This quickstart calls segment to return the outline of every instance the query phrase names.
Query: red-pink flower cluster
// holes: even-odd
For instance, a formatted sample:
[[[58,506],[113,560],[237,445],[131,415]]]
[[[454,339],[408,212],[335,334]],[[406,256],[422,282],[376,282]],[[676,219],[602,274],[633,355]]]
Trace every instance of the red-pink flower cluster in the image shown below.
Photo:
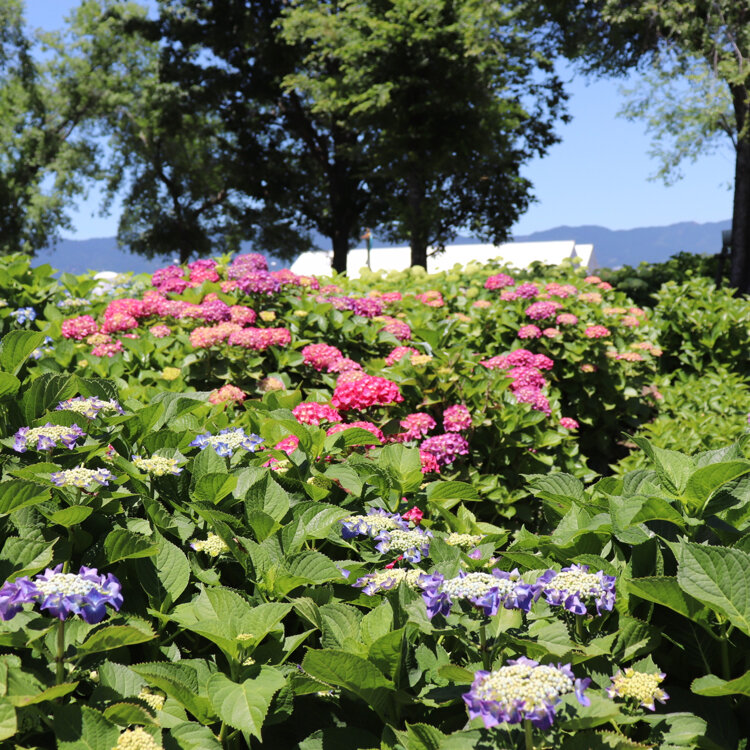
[[[533,320],[541,320],[554,317],[558,309],[559,309],[563,306],[559,303],[554,301],[538,301],[531,304],[525,311],[526,315]]]
[[[527,403],[531,405],[532,409],[544,412],[548,417],[551,413],[551,410],[548,399],[540,389],[530,386],[526,386],[517,389],[513,392],[516,399],[519,403]]]
[[[293,434],[283,439],[273,446],[276,449],[282,451],[288,455],[291,455],[297,448],[299,444],[299,438]],[[274,462],[274,459],[270,460]]]
[[[157,324],[149,327],[149,333],[156,338],[165,338],[171,334],[171,330],[168,326],[161,324]]]
[[[423,474],[432,473],[440,473],[440,467],[434,455],[428,451],[420,449],[421,470]]]
[[[514,391],[527,387],[541,389],[546,385],[546,381],[540,370],[535,367],[529,366],[514,367],[507,371],[507,376],[512,379],[510,389]]]
[[[539,288],[534,284],[529,282],[521,284],[515,288],[515,292],[518,298],[528,298],[528,299],[536,297],[539,293]]]
[[[350,358],[342,357],[328,366],[327,371],[333,373],[343,373],[362,370],[361,365]]]
[[[607,337],[611,335],[611,333],[609,329],[602,325],[594,325],[586,328],[584,332],[585,336],[589,338],[600,338]]]
[[[337,410],[326,404],[314,402],[302,402],[293,409],[292,412],[297,420],[302,423],[312,425],[319,425],[323,422],[328,423],[334,423],[341,422],[342,418],[340,414]]]
[[[258,351],[262,351],[272,346],[287,346],[291,341],[291,334],[289,330],[283,327],[273,328],[259,328],[249,327],[233,331],[229,336],[228,344]]]
[[[189,286],[197,286],[205,281],[214,282],[219,281],[219,276],[215,269],[217,264],[213,259],[200,259],[188,264],[189,276]]]
[[[190,334],[190,343],[195,348],[209,348],[217,345],[227,340],[231,334],[242,329],[235,323],[225,322],[215,326],[205,327],[196,327]]]
[[[550,296],[565,298],[576,295],[578,291],[576,287],[570,284],[560,284],[555,282],[551,282],[545,286],[545,289]]]
[[[600,304],[603,298],[601,294],[597,292],[586,292],[578,295],[578,299],[582,302],[596,304]]]
[[[411,339],[412,333],[410,326],[406,323],[400,320],[394,318],[390,318],[387,323],[383,326],[382,330],[392,334],[400,341],[406,341]]]
[[[408,415],[400,421],[400,426],[405,431],[396,436],[399,443],[400,442],[420,439],[436,426],[436,422],[429,414],[423,413],[413,413]]]
[[[254,324],[257,318],[256,311],[249,307],[240,305],[234,305],[229,308],[231,321],[243,326]]]
[[[99,328],[95,320],[89,315],[84,315],[66,320],[62,323],[62,336],[66,338],[72,338],[78,340],[82,340],[93,334],[98,332]]]
[[[511,276],[501,273],[488,277],[484,285],[484,288],[490,290],[495,290],[512,286],[516,283]]]
[[[114,354],[121,352],[123,348],[121,341],[118,340],[113,342],[100,344],[92,349],[91,354],[100,357],[106,356],[110,358],[114,356]]]
[[[557,325],[574,325],[578,323],[578,319],[577,316],[571,313],[562,313],[557,316],[556,321]]]
[[[436,290],[429,290],[423,293],[419,293],[415,295],[416,299],[428,306],[436,308],[443,307],[444,305],[444,300],[440,291]]]
[[[227,384],[211,392],[208,399],[211,404],[218,404],[230,402],[237,404],[242,404],[248,395],[237,387],[231,384]]]
[[[532,325],[526,325],[521,327],[518,332],[518,338],[523,339],[536,338],[540,338],[542,334],[541,329],[535,325],[531,324]]]
[[[534,367],[540,370],[551,370],[554,364],[553,360],[542,354],[535,354],[525,349],[521,348],[513,351],[507,354],[499,355],[487,360],[479,362],[489,369],[507,369],[511,367]]]
[[[574,419],[567,417],[562,417],[559,423],[562,428],[570,430],[579,429],[579,423]]]
[[[472,425],[472,419],[469,410],[463,405],[454,405],[443,410],[443,424],[445,432],[461,432],[459,431],[470,429]]]
[[[330,371],[330,366],[344,357],[342,353],[337,347],[322,343],[306,345],[301,351],[304,363],[311,366],[318,371],[326,370]]]
[[[354,421],[356,422],[336,424],[327,429],[326,435],[330,435],[335,434],[351,428],[358,428],[363,429],[371,433],[381,443],[386,442],[382,431],[374,424],[368,421]]]
[[[238,279],[250,272],[259,271],[268,271],[267,261],[264,256],[258,253],[237,255],[227,269],[227,277],[230,279]]]
[[[355,409],[360,410],[375,406],[382,406],[404,401],[397,384],[385,378],[362,374],[355,380],[347,380],[343,382],[341,377],[337,382],[331,402],[334,407],[341,410]]]

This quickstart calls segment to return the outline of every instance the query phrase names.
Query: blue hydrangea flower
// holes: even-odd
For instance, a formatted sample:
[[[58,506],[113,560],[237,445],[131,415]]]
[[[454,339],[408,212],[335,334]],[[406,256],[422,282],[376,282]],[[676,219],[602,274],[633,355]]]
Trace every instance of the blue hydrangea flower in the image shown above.
[[[427,614],[430,619],[439,613],[445,616],[449,614],[454,603],[461,600],[467,600],[483,611],[486,616],[494,616],[502,605],[505,609],[520,609],[529,613],[532,604],[539,596],[541,588],[537,585],[524,583],[517,568],[510,572],[493,569],[491,574],[483,572],[460,572],[456,578],[446,579],[439,573],[422,577],[420,584],[423,590],[423,598],[427,607]]]
[[[106,614],[106,604],[118,611],[122,605],[121,584],[112,574],[100,575],[96,569],[81,566],[78,574],[63,573],[61,564],[53,569],[46,569],[44,573],[36,576],[33,580],[25,576],[17,579],[13,582],[5,582],[0,590],[0,620],[10,620],[19,612],[25,603],[34,603],[54,617],[64,621],[71,615],[79,615],[90,624],[100,623]]]
[[[82,466],[79,466],[72,469],[53,472],[49,475],[52,483],[59,487],[68,486],[72,486],[83,489],[96,485],[107,486],[110,480],[114,480],[114,475],[107,469],[87,469]]]
[[[370,508],[366,516],[350,516],[341,520],[342,526],[342,537],[347,540],[360,536],[375,538],[383,531],[396,529],[409,530],[409,523],[399,513],[391,513],[379,508]]]
[[[75,423],[69,427],[47,423],[43,426],[34,428],[23,427],[18,430],[14,437],[14,450],[21,453],[25,452],[30,448],[40,451],[52,450],[57,447],[58,441],[65,447],[69,449],[75,448],[77,439],[86,435]]]
[[[590,678],[576,679],[570,668],[570,664],[544,665],[525,657],[521,657],[494,671],[477,671],[469,692],[463,695],[471,719],[481,717],[486,727],[490,728],[504,722],[511,724],[529,720],[533,726],[545,731],[551,727],[555,717],[555,709],[561,700],[562,695],[573,692],[581,705],[586,706],[591,703],[584,691],[590,682]]]
[[[379,592],[391,590],[403,581],[408,586],[412,588],[416,588],[420,579],[424,574],[420,569],[414,569],[395,568],[372,572],[361,577],[352,585],[362,589],[363,593],[367,595],[373,595]]]
[[[433,535],[430,531],[417,527],[418,528],[404,530],[399,528],[388,530],[384,529],[374,538],[378,543],[374,546],[380,553],[398,552],[406,560],[414,564],[429,556],[429,544]]]
[[[31,322],[35,320],[37,316],[35,310],[31,307],[22,307],[24,308],[19,308],[10,313],[16,320],[19,324],[23,324],[27,322]]]
[[[124,410],[116,400],[104,400],[97,397],[88,397],[78,396],[58,403],[55,410],[73,411],[83,415],[90,419],[94,419],[98,416],[100,412],[106,412],[115,413],[120,415],[124,414]]]
[[[612,611],[615,600],[615,591],[616,577],[605,575],[601,570],[596,573],[589,573],[587,565],[573,565],[562,569],[560,573],[550,569],[537,579],[547,602],[553,606],[562,606],[567,610],[577,615],[584,615],[588,613],[587,606],[594,602],[597,614],[601,614],[602,610]]]
[[[231,457],[235,449],[242,448],[253,453],[265,440],[254,433],[247,435],[242,428],[228,428],[220,431],[219,434],[214,436],[209,433],[199,435],[189,444],[203,450],[211,445],[219,456]]]

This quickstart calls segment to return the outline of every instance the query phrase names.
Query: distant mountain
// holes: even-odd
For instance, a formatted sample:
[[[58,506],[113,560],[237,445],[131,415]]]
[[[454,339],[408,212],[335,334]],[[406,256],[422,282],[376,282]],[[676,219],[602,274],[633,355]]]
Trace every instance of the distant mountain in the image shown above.
[[[563,226],[512,238],[518,242],[565,240],[572,240],[580,244],[593,244],[600,266],[615,268],[624,265],[638,265],[641,261],[661,262],[680,251],[711,254],[719,252],[721,248],[721,232],[730,228],[731,221],[709,223],[683,222],[667,226],[614,230],[594,225],[573,227]],[[60,270],[78,274],[91,270],[151,272],[173,261],[168,257],[151,260],[118,248],[114,237],[81,240],[64,239],[54,247],[38,253],[34,265],[47,263]],[[289,265],[267,255],[270,268],[281,268]],[[472,238],[458,237],[456,243],[479,242]],[[246,242],[242,250],[249,253],[253,248]],[[388,246],[375,239],[373,246]],[[319,245],[327,249],[324,238],[320,238]]]

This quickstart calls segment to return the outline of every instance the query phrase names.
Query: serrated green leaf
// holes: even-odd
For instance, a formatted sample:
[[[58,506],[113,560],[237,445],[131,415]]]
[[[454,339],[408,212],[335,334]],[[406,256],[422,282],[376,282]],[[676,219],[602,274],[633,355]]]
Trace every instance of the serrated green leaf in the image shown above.
[[[349,512],[328,504],[317,502],[301,503],[294,508],[295,519],[300,521],[304,527],[306,539],[318,539],[326,537],[333,526],[341,519],[347,516]]]
[[[103,686],[111,689],[124,698],[138,695],[145,683],[143,678],[127,666],[107,661],[102,664],[98,667],[100,683]]]
[[[750,472],[750,462],[744,461],[731,461],[711,464],[698,469],[691,474],[681,499],[693,513],[699,515],[714,494],[725,484]]]
[[[681,494],[685,489],[689,478],[695,467],[694,461],[688,456],[679,452],[658,447],[654,445],[644,438],[635,437],[631,438],[649,457],[653,462],[659,478],[667,491],[675,495]]]
[[[360,698],[382,718],[388,720],[393,714],[396,698],[395,687],[393,683],[382,675],[380,671],[368,660],[349,652],[329,649],[308,651],[302,663],[303,670],[314,678],[327,684],[347,690]]]
[[[16,394],[21,386],[21,382],[14,375],[4,372],[0,372],[0,399],[8,398]],[[15,714],[13,714],[13,720],[15,723]]]
[[[631,594],[669,608],[690,619],[694,619],[703,606],[699,601],[688,595],[681,589],[676,577],[648,577],[632,579],[627,582],[627,588]]]
[[[724,680],[715,675],[709,675],[693,680],[691,687],[691,691],[699,695],[714,697],[733,695],[741,695],[750,696],[750,672],[747,672],[740,677],[730,680]]]
[[[391,444],[380,450],[377,460],[377,465],[385,469],[399,484],[403,492],[413,492],[419,489],[423,480],[419,448],[408,448],[400,444]]]
[[[177,743],[182,750],[221,750],[221,745],[214,734],[206,727],[193,723],[182,723],[171,726],[170,730],[170,735]]]
[[[530,492],[544,502],[546,508],[556,517],[562,517],[569,512],[574,503],[583,503],[585,499],[583,484],[576,478],[568,474],[554,472],[556,473],[527,475],[526,478]]]
[[[116,746],[120,732],[119,728],[94,709],[78,704],[56,706],[54,712],[54,731],[58,750],[111,750]]]
[[[31,695],[11,695],[5,696],[7,700],[17,707],[21,707],[53,700],[69,694],[75,690],[79,682],[73,682],[71,683],[63,683],[52,686],[46,689]]]
[[[474,679],[474,673],[462,667],[451,664],[446,664],[438,667],[438,672],[439,676],[452,682],[458,684],[471,684]]]
[[[16,709],[8,703],[1,702],[0,705],[0,741],[5,740],[15,735],[17,731],[17,726]]]
[[[44,342],[45,334],[38,332],[16,330],[6,334],[0,343],[0,367],[5,373],[16,374],[32,352]]]
[[[224,472],[218,473],[209,473],[203,474],[197,478],[191,492],[192,499],[201,502],[207,502],[213,504],[217,504],[224,498],[233,492],[237,484],[237,478]]]
[[[158,725],[158,723],[149,711],[140,704],[123,702],[111,703],[104,711],[104,716],[109,720],[122,727],[126,727],[133,724],[142,725]]]
[[[161,662],[152,662],[133,665],[132,670],[144,678],[149,685],[158,688],[176,700],[200,722],[204,724],[211,723],[215,715],[208,699],[205,695],[200,694],[199,684],[196,669],[188,664]]]
[[[183,551],[162,537],[159,542],[159,552],[152,560],[159,580],[163,588],[169,595],[173,601],[177,600],[190,583],[190,567],[187,557]]]
[[[333,434],[326,437],[324,444],[324,451],[330,452],[337,448],[343,448],[361,445],[373,445],[378,446],[382,443],[369,431],[358,427],[350,427],[339,432]]]
[[[88,636],[78,648],[78,652],[83,655],[88,655],[148,641],[155,637],[155,633],[146,631],[129,625],[109,625],[96,630]]]
[[[708,547],[692,543],[683,542],[679,548],[678,571],[677,580],[683,591],[729,619],[735,627],[750,635],[750,590],[747,586],[747,581],[750,576],[750,555],[739,550],[722,547]]]
[[[222,720],[232,727],[251,734],[261,740],[261,730],[269,706],[273,697],[285,684],[285,679],[282,673],[273,667],[263,666],[258,676],[239,684],[232,681],[223,674],[214,674],[209,680],[207,687],[208,694],[215,711]]]
[[[7,515],[23,508],[46,502],[51,496],[50,490],[42,485],[22,479],[15,479],[0,483],[0,516]]]
[[[89,517],[94,510],[88,506],[75,505],[59,510],[47,516],[48,520],[53,523],[61,525],[67,528],[74,526],[81,523]]]
[[[149,557],[159,554],[159,545],[141,534],[134,533],[125,529],[115,529],[108,534],[104,542],[104,547],[109,563],[113,563],[126,559]]]
[[[442,742],[447,738],[442,732],[432,725],[416,723],[418,724],[406,725],[406,731],[397,731],[396,733],[400,740],[406,750],[440,750]]]
[[[456,481],[437,481],[429,484],[426,489],[427,498],[429,502],[439,506],[444,509],[449,510],[460,502],[470,502],[479,501],[480,498],[475,488],[471,485],[467,483]]]

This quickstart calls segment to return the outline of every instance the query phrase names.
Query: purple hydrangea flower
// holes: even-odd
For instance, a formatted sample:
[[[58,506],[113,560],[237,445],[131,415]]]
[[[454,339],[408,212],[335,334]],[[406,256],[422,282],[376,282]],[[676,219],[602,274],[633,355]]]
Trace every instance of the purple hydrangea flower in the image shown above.
[[[214,436],[209,433],[199,435],[189,444],[203,450],[211,445],[219,456],[232,457],[234,450],[241,448],[254,453],[260,444],[264,442],[263,438],[253,433],[247,435],[242,428],[228,428],[220,431],[218,435]]]
[[[379,508],[370,508],[366,516],[350,516],[341,520],[342,526],[342,537],[347,540],[360,536],[368,536],[375,539],[383,530],[397,529],[408,530],[410,524],[397,513],[391,513]]]
[[[281,286],[279,281],[270,273],[264,270],[258,270],[249,272],[242,276],[238,281],[238,287],[246,294],[255,294],[271,296],[279,292]]]
[[[394,588],[403,581],[412,588],[416,588],[419,580],[424,574],[421,570],[415,569],[393,568],[374,572],[361,577],[352,586],[362,588],[363,593],[370,595],[380,592],[390,590]]]
[[[40,451],[52,450],[58,446],[58,440],[65,448],[72,449],[76,447],[76,440],[81,437],[85,437],[86,433],[74,423],[71,427],[54,425],[48,422],[44,426],[33,428],[23,427],[18,430],[14,437],[14,450],[21,453],[25,452],[30,448]]]
[[[64,620],[71,615],[79,615],[90,624],[96,624],[104,618],[107,604],[118,612],[122,604],[121,584],[112,574],[100,575],[96,569],[81,566],[78,574],[63,573],[61,564],[53,569],[47,569],[32,580],[25,576],[10,582],[5,582],[0,590],[0,620],[10,620],[19,612],[25,603],[37,603],[39,607],[60,620]]]
[[[438,613],[448,616],[455,601],[467,600],[483,611],[486,616],[496,615],[501,605],[507,609],[519,609],[529,612],[532,604],[539,596],[541,588],[535,584],[527,584],[523,582],[517,568],[510,572],[493,569],[492,573],[476,572],[467,573],[462,571],[456,578],[446,579],[439,573],[422,577],[420,581],[428,616],[431,620]]]
[[[98,484],[102,486],[107,486],[110,480],[114,479],[112,472],[107,469],[87,469],[82,466],[79,466],[72,469],[53,472],[49,475],[52,483],[59,487],[68,486],[73,486],[83,489]]]
[[[589,573],[587,565],[574,565],[562,569],[560,574],[553,570],[548,570],[537,580],[548,603],[554,606],[562,606],[567,610],[577,615],[584,615],[588,613],[587,607],[593,599],[597,614],[601,614],[603,610],[612,611],[615,600],[615,577],[606,575],[601,570],[596,573]]]
[[[405,560],[415,564],[429,556],[429,544],[433,535],[430,531],[417,527],[417,528],[404,530],[400,529],[383,530],[374,538],[378,543],[374,546],[379,552],[384,553],[395,551],[399,552]]]
[[[463,695],[471,719],[481,717],[486,727],[490,728],[504,722],[511,724],[529,720],[533,726],[543,730],[549,729],[555,718],[555,709],[564,694],[573,692],[581,705],[588,706],[590,702],[584,691],[590,682],[590,678],[576,679],[569,665],[542,665],[525,657],[521,657],[494,671],[477,671],[469,692]]]
[[[443,413],[443,423],[445,432],[461,432],[459,431],[470,429],[472,425],[472,418],[468,409],[463,405],[455,405],[445,409]]]
[[[96,397],[87,397],[80,396],[59,402],[55,410],[73,411],[92,419],[96,418],[100,412],[113,412],[121,415],[125,413],[117,400],[103,400]]]
[[[432,436],[423,440],[420,446],[421,449],[430,453],[434,456],[440,467],[451,464],[461,455],[467,455],[469,452],[469,444],[465,437],[457,433],[450,432],[444,434]]]
[[[666,674],[662,672],[649,673],[634,670],[631,666],[623,671],[619,671],[611,678],[612,684],[606,690],[608,697],[612,698],[619,697],[636,701],[639,705],[652,711],[656,709],[655,703],[656,699],[663,704],[669,699],[669,695],[660,687],[660,683],[666,678]]]

